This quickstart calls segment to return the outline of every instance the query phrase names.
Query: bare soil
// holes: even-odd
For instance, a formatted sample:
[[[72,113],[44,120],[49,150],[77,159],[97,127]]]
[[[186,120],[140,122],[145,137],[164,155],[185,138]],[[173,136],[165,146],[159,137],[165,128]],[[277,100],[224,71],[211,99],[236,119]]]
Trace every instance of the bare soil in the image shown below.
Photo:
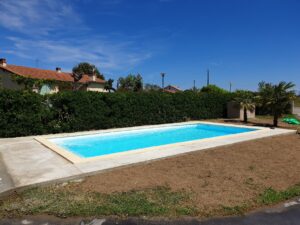
[[[257,116],[257,118],[253,118],[248,120],[248,123],[244,123],[244,122],[237,119],[215,119],[209,120],[207,121],[214,122],[231,124],[239,124],[251,126],[274,127],[273,126],[273,118],[270,116]],[[295,129],[295,130],[300,127],[300,126],[289,124],[286,123],[281,121],[281,118],[278,122],[278,126],[279,128],[290,129]]]
[[[221,205],[228,206],[233,206],[240,205],[250,200],[255,198],[267,188],[271,187],[277,190],[283,190],[300,182],[300,136],[295,134],[293,135],[284,135],[250,141],[187,154],[161,160],[119,169],[88,177],[81,183],[69,186],[74,191],[107,193],[122,192],[152,188],[159,186],[166,186],[175,191],[184,189],[193,193],[193,202],[200,210],[209,211]]]

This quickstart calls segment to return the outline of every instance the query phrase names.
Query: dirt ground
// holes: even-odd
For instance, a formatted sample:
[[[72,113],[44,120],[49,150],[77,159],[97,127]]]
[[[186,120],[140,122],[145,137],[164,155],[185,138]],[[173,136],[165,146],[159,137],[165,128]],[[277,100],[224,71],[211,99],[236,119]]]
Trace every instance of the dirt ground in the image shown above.
[[[203,210],[212,209],[219,205],[235,206],[252,199],[269,187],[279,190],[285,189],[300,182],[300,136],[295,134],[289,135],[278,136],[250,141],[187,154],[139,165],[119,169],[88,177],[82,183],[69,187],[78,191],[94,191],[104,193],[121,192],[151,188],[159,186],[167,186],[174,190],[179,190],[183,189],[194,193],[193,200],[198,208]]]
[[[255,118],[249,119],[249,122],[245,124],[245,123],[239,120],[235,119],[215,119],[209,120],[207,121],[214,122],[222,123],[235,124],[239,124],[251,126],[259,126],[268,127],[272,127],[273,119],[271,116],[258,116]],[[280,128],[291,129],[295,129],[295,130],[300,126],[288,124],[281,121],[281,118],[278,122],[278,127]],[[300,119],[299,117],[298,119]]]

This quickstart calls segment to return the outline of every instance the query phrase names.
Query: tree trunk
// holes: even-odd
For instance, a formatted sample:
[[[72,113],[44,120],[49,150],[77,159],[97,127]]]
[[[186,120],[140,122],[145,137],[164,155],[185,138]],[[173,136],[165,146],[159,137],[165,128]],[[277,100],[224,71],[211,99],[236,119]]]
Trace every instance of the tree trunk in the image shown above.
[[[243,115],[244,119],[244,122],[247,123],[248,121],[247,109],[244,107],[243,112],[244,110],[244,117]]]
[[[276,127],[278,126],[278,115],[276,112],[274,115],[273,122],[273,126]]]

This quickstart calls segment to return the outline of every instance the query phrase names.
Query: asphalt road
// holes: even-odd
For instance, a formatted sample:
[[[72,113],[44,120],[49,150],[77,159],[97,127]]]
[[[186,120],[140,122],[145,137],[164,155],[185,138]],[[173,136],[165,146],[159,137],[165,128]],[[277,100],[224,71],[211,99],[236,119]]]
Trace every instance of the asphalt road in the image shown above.
[[[75,218],[61,219],[53,217],[48,216],[28,217],[20,219],[5,219],[0,221],[0,225],[172,225],[239,225],[300,225],[300,205],[298,201],[298,204],[291,206],[287,207],[281,206],[277,208],[268,209],[258,212],[249,214],[245,216],[233,217],[221,218],[217,219],[213,219],[202,221],[195,219],[164,220],[150,220],[135,218],[131,218],[123,220],[109,219],[95,219],[91,221],[86,221],[79,218]]]

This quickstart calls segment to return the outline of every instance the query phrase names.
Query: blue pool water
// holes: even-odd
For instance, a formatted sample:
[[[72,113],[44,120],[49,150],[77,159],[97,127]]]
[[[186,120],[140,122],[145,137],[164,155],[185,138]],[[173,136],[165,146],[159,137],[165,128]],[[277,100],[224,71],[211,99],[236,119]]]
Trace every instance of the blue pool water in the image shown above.
[[[105,155],[133,150],[150,147],[182,142],[190,141],[208,138],[248,132],[256,130],[257,129],[234,127],[217,125],[199,124],[180,125],[156,128],[139,129],[130,131],[123,131],[89,135],[59,138],[53,138],[49,140],[75,154],[81,157],[86,158]]]

